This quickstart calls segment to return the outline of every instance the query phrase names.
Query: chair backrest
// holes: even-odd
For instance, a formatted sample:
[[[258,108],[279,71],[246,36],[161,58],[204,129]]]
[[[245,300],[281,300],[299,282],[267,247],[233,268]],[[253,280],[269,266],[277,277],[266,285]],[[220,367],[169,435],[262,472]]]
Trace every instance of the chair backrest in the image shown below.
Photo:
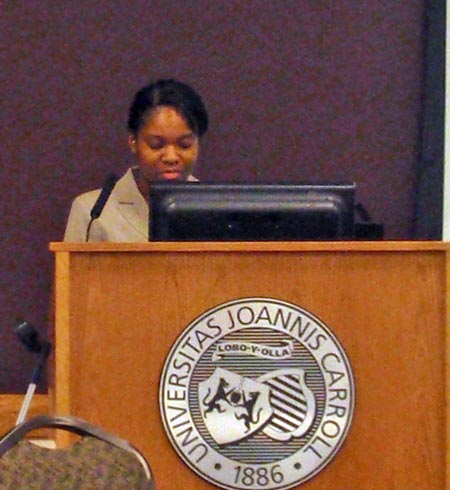
[[[0,439],[0,490],[12,489],[47,490],[155,490],[155,483],[149,464],[141,453],[126,441],[108,433],[76,417],[46,416],[38,416],[13,428]],[[40,428],[51,428],[62,429],[82,436],[81,440],[66,449],[48,449],[37,446],[24,438],[32,431]]]

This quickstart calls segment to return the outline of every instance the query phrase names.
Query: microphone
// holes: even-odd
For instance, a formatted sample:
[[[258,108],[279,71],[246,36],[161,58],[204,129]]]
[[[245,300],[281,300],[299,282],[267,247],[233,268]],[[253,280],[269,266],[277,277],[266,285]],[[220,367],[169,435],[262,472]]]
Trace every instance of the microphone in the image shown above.
[[[91,218],[86,231],[86,237],[85,241],[88,242],[89,240],[90,229],[92,224],[95,219],[99,218],[113,190],[118,179],[117,175],[113,173],[108,175],[103,186],[99,196],[91,210],[90,215]]]
[[[101,192],[90,213],[91,219],[97,219],[101,214],[105,205],[108,200],[113,189],[118,179],[118,178],[113,172],[107,178],[102,188]]]
[[[52,345],[47,341],[42,341],[39,339],[39,335],[36,329],[26,321],[22,321],[14,327],[14,330],[20,340],[29,352],[36,353],[39,355],[38,360],[32,374],[25,397],[15,424],[18,425],[24,421],[37,386],[38,384],[47,359],[51,351]]]
[[[45,345],[40,341],[38,331],[31,325],[27,321],[22,321],[14,327],[14,331],[17,335],[19,339],[29,352],[36,353],[41,353]]]

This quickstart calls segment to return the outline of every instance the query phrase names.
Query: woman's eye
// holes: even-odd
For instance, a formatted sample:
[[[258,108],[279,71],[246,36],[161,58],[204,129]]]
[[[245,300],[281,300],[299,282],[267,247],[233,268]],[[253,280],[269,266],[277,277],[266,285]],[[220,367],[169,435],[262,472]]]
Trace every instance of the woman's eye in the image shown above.
[[[181,139],[178,144],[179,144],[180,148],[185,149],[189,149],[194,144],[195,138],[194,138],[190,136],[189,137]]]
[[[165,144],[163,140],[159,138],[150,138],[147,142],[147,143],[150,148],[155,150],[163,148],[164,144]]]

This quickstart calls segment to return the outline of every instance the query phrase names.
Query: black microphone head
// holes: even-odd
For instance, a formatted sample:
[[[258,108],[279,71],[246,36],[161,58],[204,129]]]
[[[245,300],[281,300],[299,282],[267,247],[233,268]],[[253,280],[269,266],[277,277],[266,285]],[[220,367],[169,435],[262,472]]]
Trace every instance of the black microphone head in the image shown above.
[[[22,343],[27,349],[28,351],[36,353],[40,353],[45,345],[40,341],[38,331],[31,325],[27,321],[22,321],[13,328],[15,332]]]

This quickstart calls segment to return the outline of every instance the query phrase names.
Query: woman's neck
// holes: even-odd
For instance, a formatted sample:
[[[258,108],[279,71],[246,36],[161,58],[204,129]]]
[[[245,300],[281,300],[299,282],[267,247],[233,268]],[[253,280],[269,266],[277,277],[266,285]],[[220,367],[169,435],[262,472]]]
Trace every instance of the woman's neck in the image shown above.
[[[149,185],[148,181],[144,178],[138,167],[136,167],[132,169],[133,175],[138,189],[143,196],[146,201],[148,199],[149,191]]]

